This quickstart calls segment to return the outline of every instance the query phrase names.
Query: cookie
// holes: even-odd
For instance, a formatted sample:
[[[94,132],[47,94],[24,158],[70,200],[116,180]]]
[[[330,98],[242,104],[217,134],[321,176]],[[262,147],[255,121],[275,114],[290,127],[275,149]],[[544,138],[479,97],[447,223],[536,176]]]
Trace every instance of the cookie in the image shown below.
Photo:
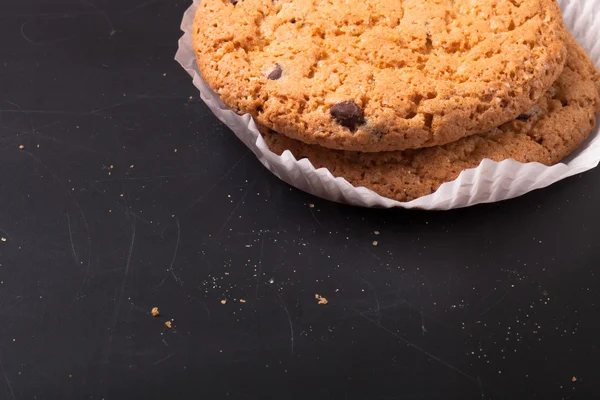
[[[355,186],[364,186],[386,197],[401,201],[409,201],[436,191],[441,184],[456,179],[462,170],[478,166],[483,159],[501,160],[512,159],[522,162],[538,162],[547,165],[555,164],[571,153],[588,137],[594,126],[600,110],[599,93],[600,75],[585,53],[573,40],[569,38],[567,64],[557,81],[529,111],[520,115],[514,120],[484,134],[474,135],[449,144],[423,149],[377,153],[365,153],[334,150],[308,144],[279,135],[265,128],[261,128],[269,148],[278,155],[287,149],[298,159],[307,157],[316,168],[327,168],[334,176],[343,177]]]
[[[472,134],[485,132],[513,119],[533,106],[561,73],[566,58],[565,35],[561,13],[554,0],[204,0],[200,4],[194,23],[194,46],[200,71],[204,79],[228,106],[240,113],[250,113],[256,121],[288,137],[330,148],[368,152],[413,149],[448,143]]]

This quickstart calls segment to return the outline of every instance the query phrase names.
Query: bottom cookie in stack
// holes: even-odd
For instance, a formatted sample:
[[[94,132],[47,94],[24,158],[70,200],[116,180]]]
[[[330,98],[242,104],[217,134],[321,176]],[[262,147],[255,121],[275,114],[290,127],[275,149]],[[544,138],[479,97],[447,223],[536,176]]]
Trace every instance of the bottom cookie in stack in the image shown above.
[[[600,113],[600,74],[582,48],[570,37],[568,44],[568,60],[563,72],[556,82],[534,107],[514,120],[487,133],[468,137],[446,145],[414,150],[376,153],[368,153],[334,150],[307,144],[278,134],[263,126],[258,126],[272,152],[280,154],[289,149],[297,159],[308,158],[315,168],[327,168],[335,177],[343,177],[353,185],[366,187],[383,196],[399,201],[408,201],[433,193],[444,183],[456,179],[463,170],[477,167],[484,158],[498,161],[513,159],[520,162],[537,162],[547,165],[556,164],[569,155],[586,140],[595,126],[596,118]]]

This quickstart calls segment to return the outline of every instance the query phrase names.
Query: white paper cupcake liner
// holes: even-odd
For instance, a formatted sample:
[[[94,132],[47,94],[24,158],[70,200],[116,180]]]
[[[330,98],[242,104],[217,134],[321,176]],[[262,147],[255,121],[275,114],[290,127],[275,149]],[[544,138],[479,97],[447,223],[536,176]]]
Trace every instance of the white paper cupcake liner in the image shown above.
[[[199,89],[201,98],[218,118],[232,130],[253,152],[264,166],[281,179],[289,184],[314,195],[329,200],[358,206],[391,208],[396,207],[436,210],[445,210],[510,199],[534,190],[548,186],[560,180],[596,167],[600,160],[600,137],[597,126],[587,141],[573,154],[561,163],[550,167],[537,163],[522,163],[511,160],[497,162],[487,159],[483,160],[478,167],[463,171],[455,181],[444,183],[435,193],[407,202],[399,202],[382,196],[365,187],[355,187],[343,178],[335,177],[325,168],[315,169],[308,159],[296,160],[290,151],[286,151],[280,156],[270,151],[250,115],[240,116],[223,104],[219,98],[202,79],[198,69],[192,43],[192,28],[194,16],[201,0],[194,0],[193,4],[184,15],[181,27],[184,34],[179,41],[179,47],[175,58],[192,77],[194,85]],[[591,57],[597,67],[600,63],[600,0],[559,0],[566,26]]]

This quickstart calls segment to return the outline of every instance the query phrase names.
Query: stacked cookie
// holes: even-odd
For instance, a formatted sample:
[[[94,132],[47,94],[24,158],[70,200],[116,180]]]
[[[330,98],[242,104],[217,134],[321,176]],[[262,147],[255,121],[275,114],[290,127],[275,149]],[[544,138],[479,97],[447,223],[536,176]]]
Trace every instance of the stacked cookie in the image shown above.
[[[202,0],[194,24],[194,46],[203,78],[228,106],[240,113],[251,113],[272,151],[279,154],[288,149],[298,158],[308,158],[316,168],[324,167],[356,186],[365,186],[384,196],[404,202],[433,192],[443,183],[453,180],[465,169],[477,167],[484,158],[500,161],[508,158],[523,162],[557,163],[578,147],[590,135],[600,108],[598,86],[600,75],[589,58],[565,29],[559,7],[553,0]]]

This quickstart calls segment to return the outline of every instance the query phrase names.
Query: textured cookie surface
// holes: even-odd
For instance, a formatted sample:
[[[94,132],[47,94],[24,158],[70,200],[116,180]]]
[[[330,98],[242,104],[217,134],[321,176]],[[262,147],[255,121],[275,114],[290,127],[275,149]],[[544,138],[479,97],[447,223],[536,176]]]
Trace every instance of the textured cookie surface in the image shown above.
[[[514,120],[484,134],[470,136],[450,144],[423,149],[377,153],[365,153],[334,150],[307,144],[277,134],[261,127],[268,146],[278,155],[288,148],[297,159],[307,157],[316,168],[326,167],[335,176],[344,177],[355,186],[365,186],[386,197],[402,201],[408,201],[434,192],[442,183],[454,180],[465,169],[477,167],[482,160],[486,158],[498,161],[511,158],[521,162],[538,162],[548,165],[555,164],[575,150],[589,135],[595,124],[596,117],[600,111],[598,88],[600,76],[582,49],[570,38],[568,60],[563,72],[556,82],[535,106]]]
[[[534,105],[561,73],[566,58],[565,33],[559,8],[554,0],[201,0],[194,24],[194,45],[200,70],[204,79],[226,104],[238,112],[249,113],[260,123],[286,136],[325,147],[366,152],[419,148],[448,143],[472,134],[484,132],[511,120]]]

